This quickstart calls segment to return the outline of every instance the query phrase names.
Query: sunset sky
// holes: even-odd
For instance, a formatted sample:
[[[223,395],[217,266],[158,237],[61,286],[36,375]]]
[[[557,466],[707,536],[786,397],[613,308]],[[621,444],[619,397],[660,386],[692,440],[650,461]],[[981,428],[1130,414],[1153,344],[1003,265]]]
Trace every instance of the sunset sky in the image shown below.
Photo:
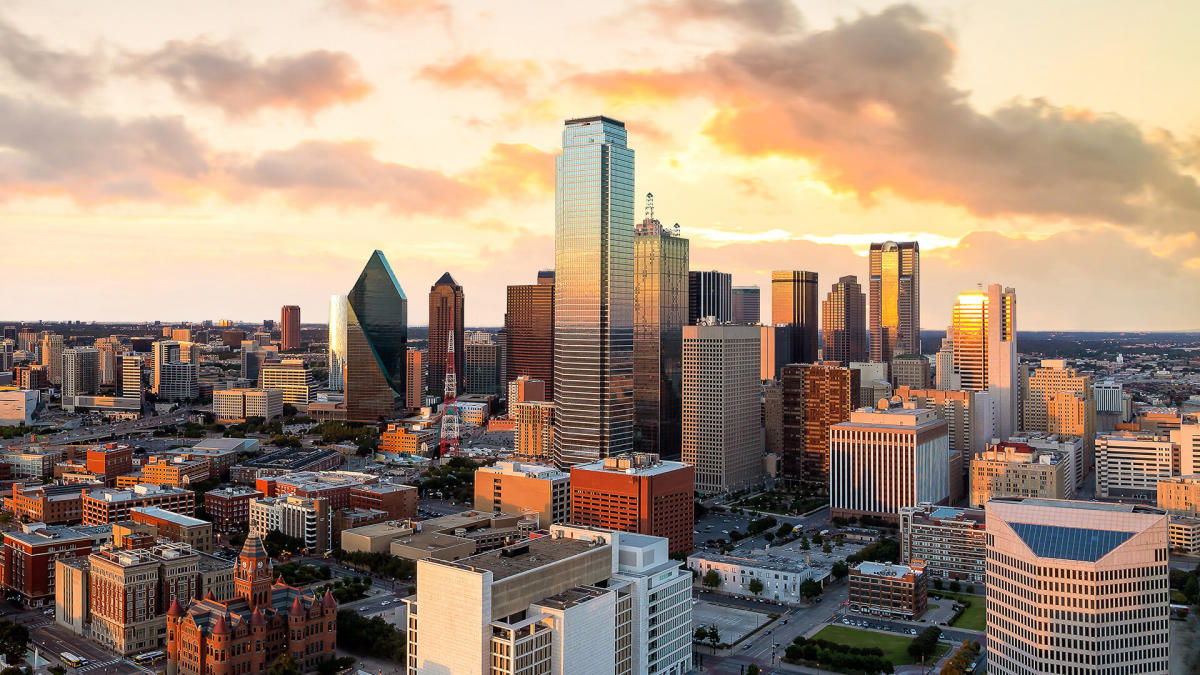
[[[537,269],[553,267],[553,167],[564,118],[602,113],[625,121],[636,153],[637,193],[654,192],[658,218],[691,239],[691,268],[731,271],[735,285],[760,285],[767,301],[771,269],[815,270],[824,294],[840,274],[856,274],[865,285],[870,241],[918,239],[922,248],[922,327],[943,328],[957,292],[995,281],[1017,289],[1019,329],[1138,330],[1200,329],[1200,96],[1198,89],[1200,3],[1190,0],[1127,3],[1077,0],[944,1],[901,4],[868,1],[706,0],[621,2],[443,2],[436,0],[136,1],[11,0],[0,5],[0,231],[6,236],[0,320],[278,319],[282,304],[300,304],[305,323],[327,321],[329,294],[347,292],[373,248],[383,249],[409,298],[409,324],[426,324],[428,287],[446,270],[465,286],[467,325],[501,325],[506,284],[534,282]]]

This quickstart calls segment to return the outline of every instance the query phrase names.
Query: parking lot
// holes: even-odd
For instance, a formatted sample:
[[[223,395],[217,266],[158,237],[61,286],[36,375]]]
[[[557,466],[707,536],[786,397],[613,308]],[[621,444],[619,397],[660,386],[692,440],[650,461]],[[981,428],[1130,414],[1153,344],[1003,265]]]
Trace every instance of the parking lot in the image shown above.
[[[755,629],[771,620],[768,614],[761,612],[710,603],[699,599],[693,606],[693,633],[698,626],[716,626],[720,636],[720,641],[732,644]]]

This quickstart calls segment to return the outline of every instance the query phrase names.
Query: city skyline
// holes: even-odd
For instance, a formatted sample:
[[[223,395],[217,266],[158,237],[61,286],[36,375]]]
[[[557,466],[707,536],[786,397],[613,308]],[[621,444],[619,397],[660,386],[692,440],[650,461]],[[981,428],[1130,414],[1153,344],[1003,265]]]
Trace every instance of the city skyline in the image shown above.
[[[659,217],[692,240],[692,267],[732,273],[734,285],[767,287],[771,269],[810,269],[829,281],[851,274],[868,279],[866,248],[872,241],[919,241],[922,249],[922,327],[947,326],[955,295],[996,277],[1022,292],[1023,330],[1194,330],[1200,327],[1172,301],[1200,285],[1197,185],[1185,151],[1196,135],[1197,103],[1180,83],[1200,50],[1183,29],[1196,6],[1167,2],[1131,16],[1116,3],[1089,7],[1090,25],[1068,39],[1041,26],[1071,21],[1072,9],[1017,2],[1000,9],[947,2],[802,5],[730,2],[546,7],[543,27],[486,10],[440,3],[315,2],[304,5],[262,2],[230,24],[231,13],[115,3],[102,12],[53,2],[16,4],[0,13],[0,33],[13,48],[0,56],[0,127],[0,148],[14,160],[1,171],[0,218],[28,235],[50,236],[59,264],[85,270],[103,250],[105,262],[138,275],[102,275],[84,287],[71,275],[41,275],[38,258],[14,259],[6,300],[7,320],[258,320],[296,303],[306,318],[326,315],[328,299],[376,248],[390,255],[406,288],[423,288],[448,270],[471,297],[468,325],[502,325],[505,287],[553,265],[553,166],[562,119],[602,113],[625,121],[642,154],[634,195],[656,194]],[[266,31],[284,16],[324,27],[321,33]],[[536,35],[586,35],[569,48]],[[883,59],[863,44],[882,44],[905,58]],[[855,138],[800,131],[856,127]],[[931,127],[960,135],[954,146],[929,133]],[[790,64],[804,63],[816,78],[799,79]],[[416,294],[411,315],[425,317],[424,296]],[[1006,151],[983,155],[993,141]],[[396,39],[413,46],[397,54]]]

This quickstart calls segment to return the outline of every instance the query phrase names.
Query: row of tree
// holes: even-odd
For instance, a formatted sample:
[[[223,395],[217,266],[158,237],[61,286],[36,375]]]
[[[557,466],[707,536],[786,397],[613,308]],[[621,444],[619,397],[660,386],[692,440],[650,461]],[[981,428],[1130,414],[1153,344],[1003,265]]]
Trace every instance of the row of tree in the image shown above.
[[[784,660],[793,663],[814,665],[824,670],[846,673],[894,673],[894,667],[891,661],[885,658],[881,649],[877,647],[855,647],[820,639],[807,639],[799,635],[785,651]]]
[[[406,662],[406,634],[378,616],[369,619],[349,610],[340,610],[338,614],[338,646],[350,651],[382,659],[389,659],[402,664]],[[443,639],[455,639],[454,636],[442,636]]]

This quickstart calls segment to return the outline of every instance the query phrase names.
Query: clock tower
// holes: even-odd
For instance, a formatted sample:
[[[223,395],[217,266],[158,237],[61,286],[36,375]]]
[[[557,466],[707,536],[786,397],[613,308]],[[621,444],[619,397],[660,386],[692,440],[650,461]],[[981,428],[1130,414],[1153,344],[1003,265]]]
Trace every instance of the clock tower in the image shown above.
[[[240,555],[235,575],[235,595],[246,599],[251,609],[270,605],[270,594],[273,583],[271,560],[266,551],[258,534],[252,532],[248,535]]]

